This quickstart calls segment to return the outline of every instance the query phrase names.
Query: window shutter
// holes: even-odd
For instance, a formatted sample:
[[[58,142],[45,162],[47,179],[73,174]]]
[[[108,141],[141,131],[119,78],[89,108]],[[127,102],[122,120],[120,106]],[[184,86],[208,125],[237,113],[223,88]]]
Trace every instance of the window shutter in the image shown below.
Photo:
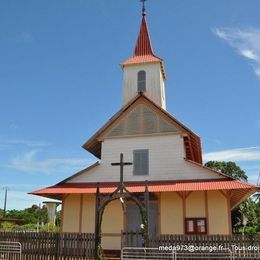
[[[134,168],[133,166],[134,171],[133,174],[136,175],[148,175],[149,173],[149,152],[146,148],[146,150],[134,150],[133,156],[134,158]]]
[[[139,71],[137,75],[137,84],[138,92],[145,92],[146,90],[146,72],[142,70],[143,71]]]

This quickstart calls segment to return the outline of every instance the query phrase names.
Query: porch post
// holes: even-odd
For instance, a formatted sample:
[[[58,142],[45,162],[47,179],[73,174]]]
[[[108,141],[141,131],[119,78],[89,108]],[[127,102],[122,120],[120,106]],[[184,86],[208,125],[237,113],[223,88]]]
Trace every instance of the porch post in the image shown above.
[[[145,243],[145,247],[148,247],[149,245],[149,195],[148,186],[148,182],[146,179],[145,188],[145,206],[146,222],[147,220],[146,226]]]
[[[95,259],[99,259],[98,253],[98,249],[100,241],[100,228],[99,224],[100,212],[100,194],[99,183],[97,183],[96,198],[95,216],[95,253]]]

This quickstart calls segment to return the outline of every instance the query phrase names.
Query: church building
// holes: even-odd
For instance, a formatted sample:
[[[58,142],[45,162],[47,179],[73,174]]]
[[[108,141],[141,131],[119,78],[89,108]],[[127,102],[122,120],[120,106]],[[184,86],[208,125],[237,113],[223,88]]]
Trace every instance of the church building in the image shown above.
[[[200,137],[177,119],[167,112],[165,89],[166,74],[164,60],[154,53],[148,29],[146,12],[143,8],[139,33],[133,55],[128,59],[121,63],[123,74],[123,97],[121,109],[103,126],[84,143],[83,148],[97,158],[97,162],[53,186],[31,192],[33,194],[62,201],[62,232],[95,233],[95,212],[97,184],[102,194],[110,194],[116,189],[119,182],[119,167],[113,167],[111,163],[118,162],[121,152],[124,156],[124,160],[133,164],[124,167],[124,183],[128,190],[133,193],[139,198],[143,199],[146,183],[149,191],[149,228],[150,236],[164,234],[232,234],[231,215],[231,210],[251,195],[257,191],[258,187],[231,177],[203,166],[201,144]],[[102,245],[105,250],[117,250],[121,248],[121,231],[140,229],[141,219],[138,207],[132,201],[125,201],[125,210],[122,210],[121,200],[114,200],[105,207],[102,225]]]

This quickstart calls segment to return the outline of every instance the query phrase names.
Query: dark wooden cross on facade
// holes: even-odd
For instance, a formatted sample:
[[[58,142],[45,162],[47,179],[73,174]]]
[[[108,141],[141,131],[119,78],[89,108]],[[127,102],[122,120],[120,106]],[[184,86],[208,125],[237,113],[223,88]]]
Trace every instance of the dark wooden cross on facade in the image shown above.
[[[123,178],[124,176],[124,166],[128,166],[134,164],[131,162],[124,162],[123,153],[121,153],[120,156],[120,162],[115,163],[111,163],[112,166],[120,166],[120,193],[124,192],[123,191],[124,183],[123,184],[124,180]]]

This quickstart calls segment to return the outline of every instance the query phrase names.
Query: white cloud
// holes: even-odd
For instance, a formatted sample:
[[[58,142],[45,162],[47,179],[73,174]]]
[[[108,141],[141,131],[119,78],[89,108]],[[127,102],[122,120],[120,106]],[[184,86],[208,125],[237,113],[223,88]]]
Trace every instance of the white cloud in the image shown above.
[[[246,49],[245,50],[241,50],[242,57],[243,56],[247,58],[250,59],[257,61],[258,61],[258,57],[257,56],[252,50]]]
[[[19,171],[30,173],[41,173],[45,174],[64,173],[72,173],[86,167],[88,165],[93,162],[92,160],[83,158],[52,158],[42,159],[38,158],[39,150],[32,150],[25,153],[11,160],[9,164],[2,165],[2,167],[15,169]]]
[[[219,161],[260,161],[260,147],[249,147],[247,148],[242,148],[226,150],[223,151],[211,152],[203,154],[203,157],[204,161],[212,161],[210,160]]]
[[[24,139],[4,139],[0,140],[0,147],[7,147],[19,145],[30,147],[45,147],[50,145],[50,143],[43,141],[28,140]]]
[[[260,77],[260,68],[255,68],[255,73],[258,74],[256,75]]]
[[[217,28],[213,30],[214,34],[225,41],[238,52],[238,54],[251,61],[251,64],[253,68],[256,75],[260,78],[260,29],[252,28],[243,29],[227,28]]]

